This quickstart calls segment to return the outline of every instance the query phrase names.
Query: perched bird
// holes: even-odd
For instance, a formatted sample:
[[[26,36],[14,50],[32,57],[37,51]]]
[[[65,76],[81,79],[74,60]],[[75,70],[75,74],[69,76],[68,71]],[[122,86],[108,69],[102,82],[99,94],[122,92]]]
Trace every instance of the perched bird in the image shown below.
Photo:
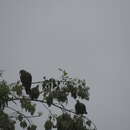
[[[37,85],[37,86],[31,89],[31,92],[30,97],[33,101],[33,99],[37,99],[38,98],[40,94],[39,89],[39,85]]]
[[[77,103],[75,105],[75,110],[76,114],[87,114],[86,107],[83,103],[79,102],[79,100],[77,100]]]
[[[22,83],[22,84],[25,88],[26,94],[28,94],[28,96],[31,92],[31,91],[32,77],[30,73],[24,70],[20,70],[19,75],[20,73],[20,79]]]

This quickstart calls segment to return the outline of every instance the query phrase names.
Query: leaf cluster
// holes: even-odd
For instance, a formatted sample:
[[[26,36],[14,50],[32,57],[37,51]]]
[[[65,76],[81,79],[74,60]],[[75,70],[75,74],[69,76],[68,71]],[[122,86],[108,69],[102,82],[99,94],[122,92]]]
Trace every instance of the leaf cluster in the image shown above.
[[[42,84],[43,95],[43,99],[45,99],[49,107],[50,106],[52,105],[54,101],[57,101],[59,103],[67,103],[68,101],[68,96],[71,95],[71,97],[75,99],[76,100],[77,98],[86,99],[84,100],[89,100],[89,88],[86,84],[85,80],[74,79],[70,78],[66,72],[63,72],[61,80],[57,80],[53,78],[48,79],[44,78],[44,80]]]
[[[21,100],[20,98],[21,108],[25,109],[25,111],[30,113],[32,116],[35,112],[36,108],[36,104],[31,104],[33,103],[29,100],[27,99],[29,98],[23,97]]]
[[[15,130],[15,124],[16,122],[15,121],[10,119],[8,115],[8,113],[7,115],[4,111],[0,111],[0,128],[4,130]]]
[[[57,126],[56,124],[57,130],[89,130],[89,128],[90,127],[86,126],[85,120],[81,117],[83,116],[78,116],[74,115],[73,118],[70,114],[66,113],[65,113],[61,114],[61,115],[57,117]]]
[[[0,110],[3,110],[5,107],[6,106],[8,105],[9,93],[9,91],[10,93],[9,88],[6,82],[5,81],[1,81],[0,84]]]

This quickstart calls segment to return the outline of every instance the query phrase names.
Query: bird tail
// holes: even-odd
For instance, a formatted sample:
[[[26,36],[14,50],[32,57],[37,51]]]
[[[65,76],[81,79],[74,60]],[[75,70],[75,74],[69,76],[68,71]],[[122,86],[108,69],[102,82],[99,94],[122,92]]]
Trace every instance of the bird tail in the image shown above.
[[[31,93],[31,89],[24,89],[26,90],[26,94],[30,95]]]

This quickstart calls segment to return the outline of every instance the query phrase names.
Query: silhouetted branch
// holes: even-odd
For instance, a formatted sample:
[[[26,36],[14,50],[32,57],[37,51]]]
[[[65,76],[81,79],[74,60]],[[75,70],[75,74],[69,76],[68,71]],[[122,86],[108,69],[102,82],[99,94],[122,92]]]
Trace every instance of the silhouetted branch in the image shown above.
[[[25,118],[26,118],[30,125],[31,125],[31,123],[29,119],[28,120],[28,116],[27,116],[13,108],[9,106],[6,107],[8,108],[13,111],[14,111],[20,115],[21,115]]]
[[[53,103],[52,104],[52,105],[62,110],[65,110],[66,111],[74,114],[77,115],[76,113],[71,110],[70,110],[66,108]],[[33,101],[41,103],[47,104],[47,102],[42,100],[32,99],[34,100],[30,99],[28,99],[26,100]],[[93,125],[95,129],[96,130],[97,130],[97,128],[94,122],[87,117],[85,115],[84,118],[87,118],[85,119],[90,120]],[[23,98],[13,98],[15,99],[11,98],[13,99],[9,99],[9,101],[16,100],[21,100]],[[49,111],[50,113],[50,110],[46,107]],[[44,105],[44,107],[45,107],[45,106]],[[20,112],[19,111],[19,113],[20,113]],[[51,114],[52,114],[52,113],[51,112]],[[26,116],[25,115],[25,117],[26,117]]]

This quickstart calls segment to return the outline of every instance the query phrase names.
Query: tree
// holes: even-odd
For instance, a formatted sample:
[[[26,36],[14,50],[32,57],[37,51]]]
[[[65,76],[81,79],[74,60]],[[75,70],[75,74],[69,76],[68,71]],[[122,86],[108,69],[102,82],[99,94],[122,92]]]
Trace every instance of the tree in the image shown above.
[[[37,125],[30,122],[30,118],[41,117],[43,113],[38,113],[36,112],[37,108],[37,104],[41,103],[46,108],[49,113],[49,115],[48,119],[44,122],[43,126],[46,130],[50,130],[54,128],[58,130],[97,130],[96,126],[87,116],[86,106],[84,105],[82,101],[89,101],[89,86],[87,86],[85,80],[82,80],[69,77],[68,73],[65,70],[59,69],[62,73],[61,77],[59,78],[60,79],[43,77],[43,81],[34,82],[30,83],[36,87],[31,88],[30,95],[25,93],[26,89],[20,81],[16,82],[17,83],[8,84],[4,79],[0,80],[0,130],[15,130],[15,124],[19,124],[19,126],[25,129],[30,130],[35,130],[37,129]],[[73,98],[75,102],[74,107],[76,107],[72,110],[69,109],[67,105]],[[52,110],[52,105],[56,108],[61,110],[61,114],[54,114]],[[20,111],[15,108],[11,107],[12,103],[17,105],[18,103],[22,110],[23,111]],[[16,113],[11,116],[9,112],[8,113],[8,109]],[[26,114],[24,113],[28,113],[28,115]]]

